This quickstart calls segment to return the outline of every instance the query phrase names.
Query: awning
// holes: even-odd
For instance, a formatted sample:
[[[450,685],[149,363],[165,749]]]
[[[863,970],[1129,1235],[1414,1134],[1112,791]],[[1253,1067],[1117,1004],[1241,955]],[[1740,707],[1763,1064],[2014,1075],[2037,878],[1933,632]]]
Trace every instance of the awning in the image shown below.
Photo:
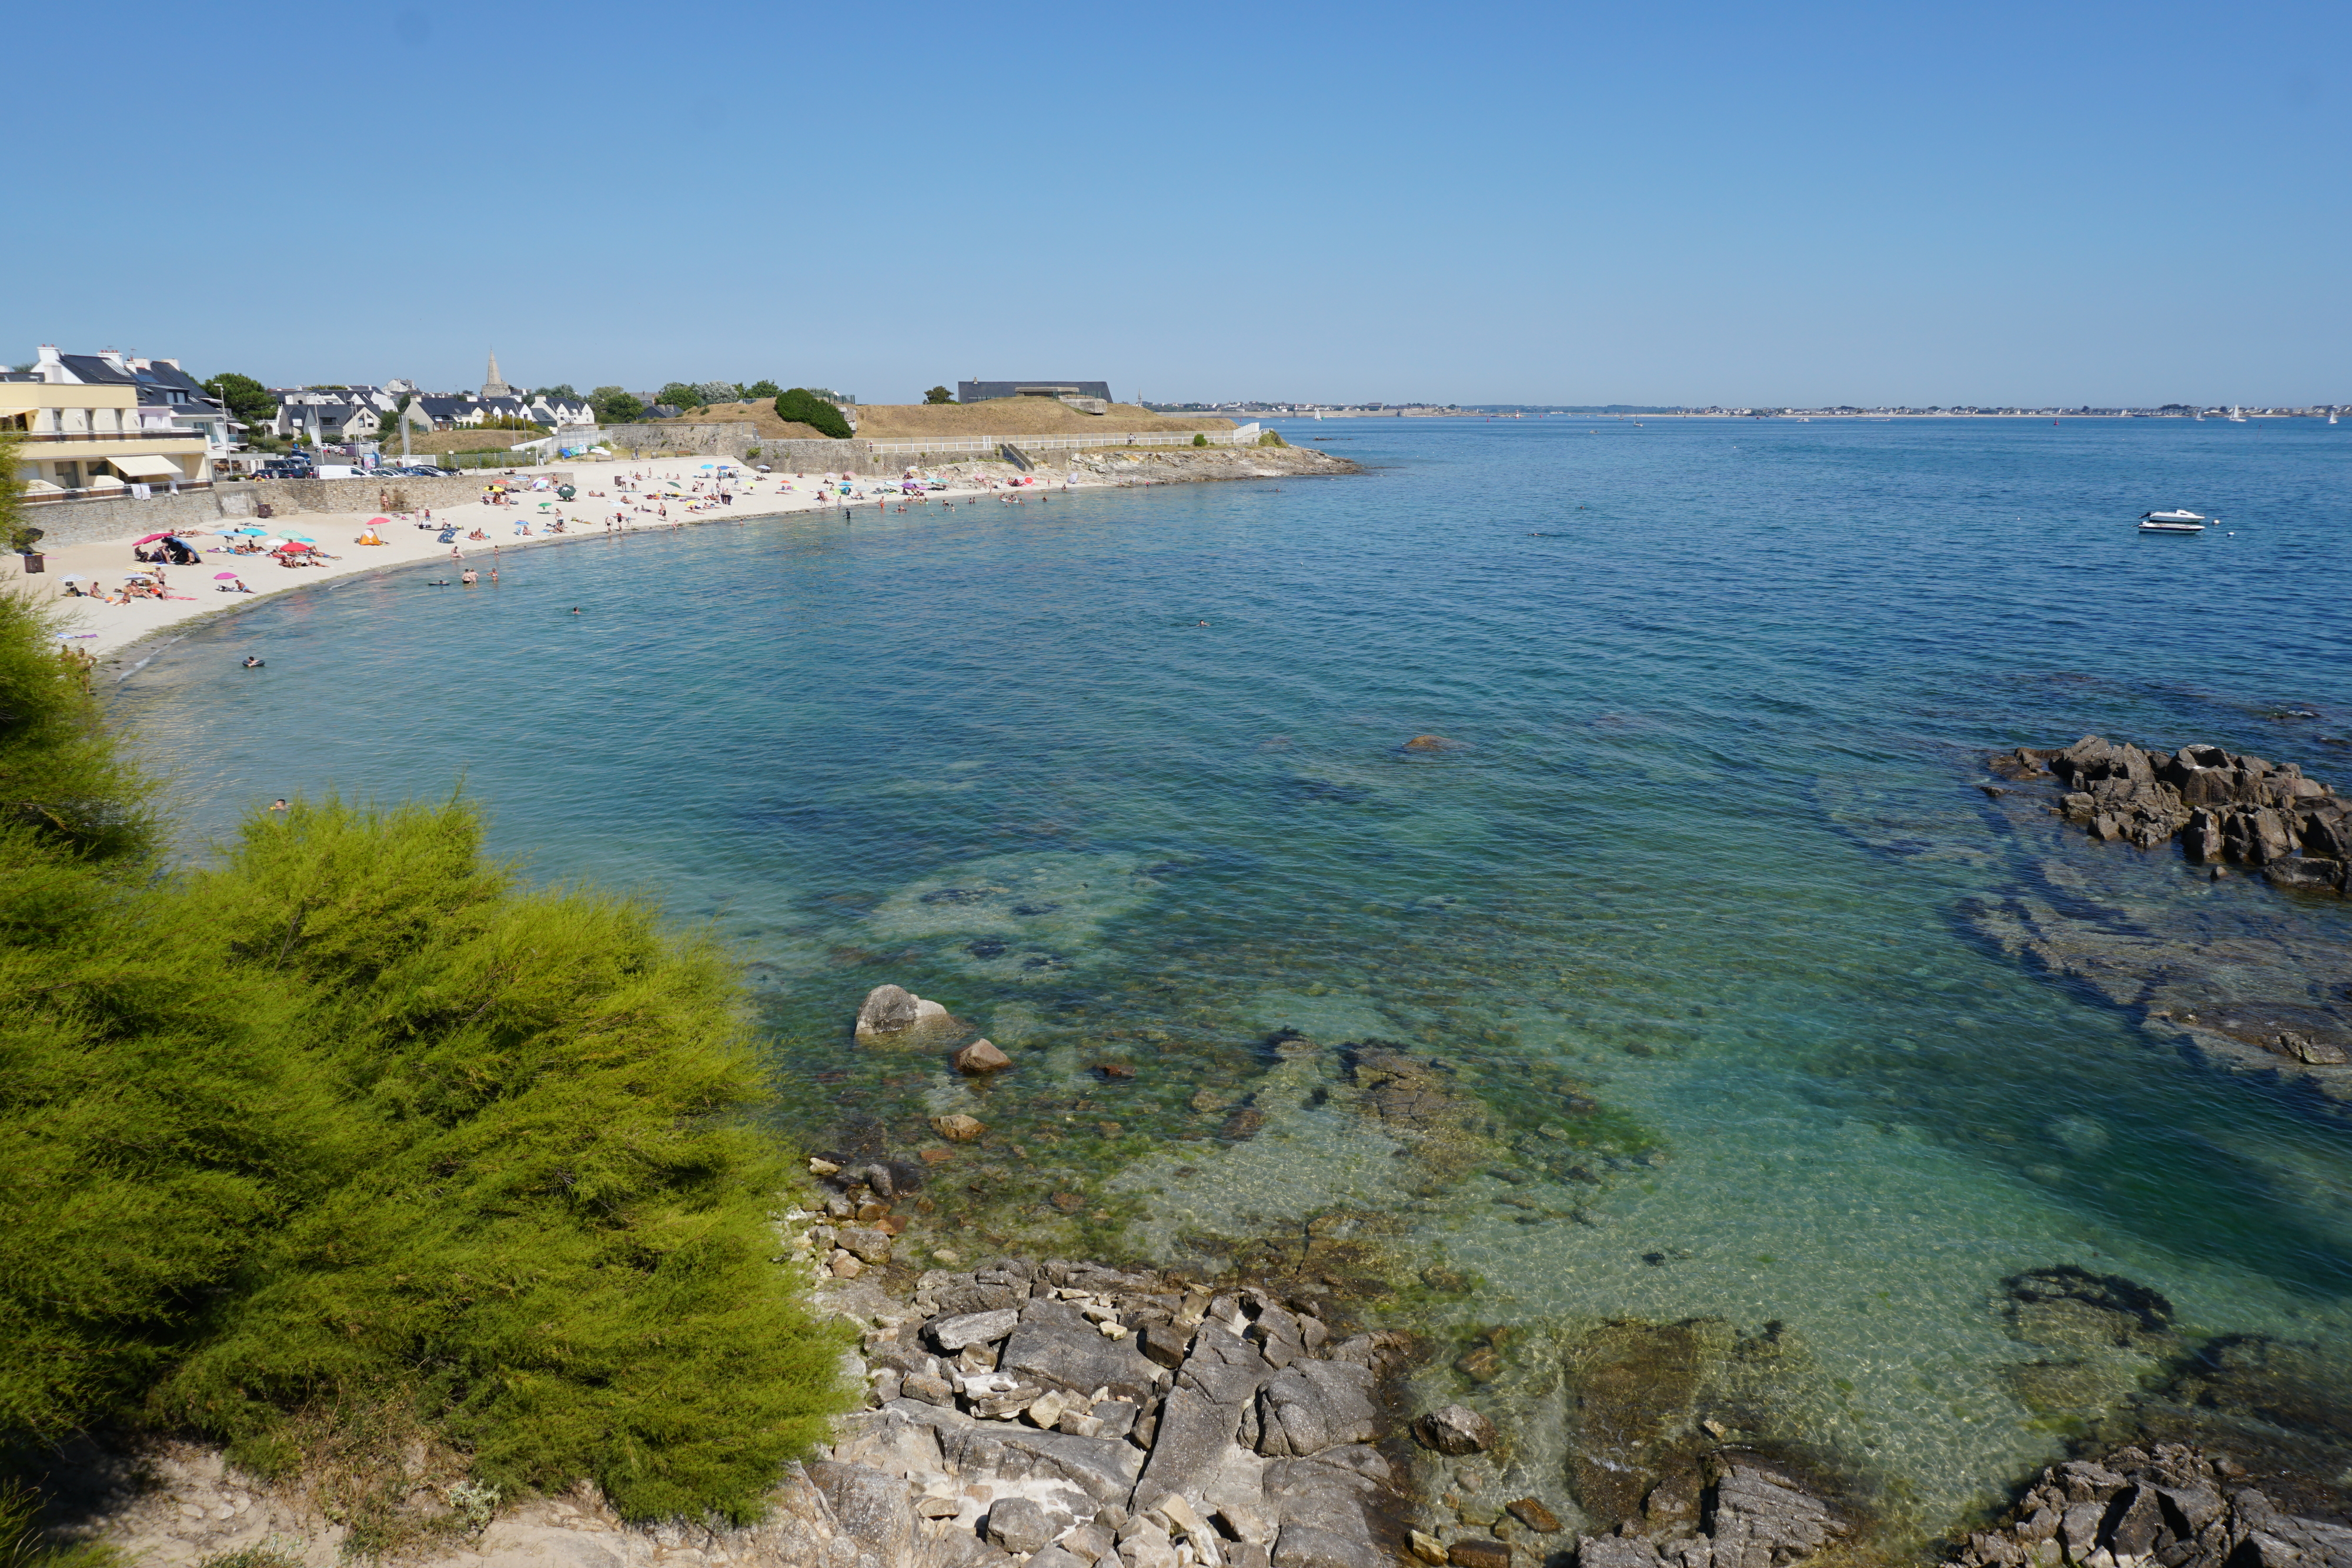
[[[180,479],[186,477],[179,465],[164,457],[151,455],[111,456],[106,460],[122,473],[139,479],[161,478]]]

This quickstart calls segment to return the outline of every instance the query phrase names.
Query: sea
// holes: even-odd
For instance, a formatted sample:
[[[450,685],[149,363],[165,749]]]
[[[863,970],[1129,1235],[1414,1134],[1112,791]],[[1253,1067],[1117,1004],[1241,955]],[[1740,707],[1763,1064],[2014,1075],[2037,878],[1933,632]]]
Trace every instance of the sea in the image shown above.
[[[1900,1534],[1946,1539],[2213,1347],[2291,1346],[2318,1367],[2352,1360],[2352,1131],[2325,1096],[2197,1058],[2113,998],[1993,941],[1972,912],[2087,874],[2158,913],[2292,918],[2352,955],[2346,910],[2063,830],[1985,793],[1990,753],[2100,735],[2164,747],[2216,742],[2352,786],[2352,432],[2309,421],[1549,418],[1276,421],[1290,441],[1354,460],[1361,475],[1063,494],[948,507],[726,517],[682,531],[501,552],[497,585],[435,587],[427,566],[319,585],[150,644],[110,699],[143,754],[170,767],[184,855],[201,860],[275,796],[474,800],[521,876],[640,895],[740,954],[779,1099],[767,1115],[800,1149],[897,1157],[924,1179],[900,1256],[966,1262],[993,1247],[1293,1275],[1436,1348],[1418,1395],[1491,1403],[1570,1435],[1528,1443],[1519,1475],[1583,1528],[1570,1461],[1580,1346],[1679,1323],[1742,1369],[1711,1420],[1804,1453]],[[859,999],[886,981],[936,999],[1015,1059],[994,1081],[960,1080],[933,1048],[856,1043]],[[2020,1276],[2070,1269],[2136,1303],[2162,1343],[2059,1343],[2020,1321]],[[2215,517],[2202,537],[2141,536],[2137,514],[2180,506]],[[2309,977],[2308,1003],[2352,1003],[2351,964]],[[990,1128],[979,1145],[943,1145],[931,1122],[963,1112]]]

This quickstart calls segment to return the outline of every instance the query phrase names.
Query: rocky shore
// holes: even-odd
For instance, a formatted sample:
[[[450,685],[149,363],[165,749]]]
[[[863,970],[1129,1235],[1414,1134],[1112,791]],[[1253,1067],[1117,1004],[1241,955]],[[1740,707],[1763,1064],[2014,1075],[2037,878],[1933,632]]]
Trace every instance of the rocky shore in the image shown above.
[[[1968,900],[1962,917],[2006,952],[2090,988],[2137,1015],[2143,1027],[2217,1067],[2281,1077],[2334,1101],[2352,1100],[2352,950],[2347,950],[2340,902],[2352,853],[2352,803],[2294,766],[2195,745],[2167,754],[2089,736],[2064,749],[2021,748],[1990,757],[1984,789],[2023,842],[2053,816],[2102,842],[2147,852],[2179,841],[2182,867],[2211,888],[2192,898],[2152,896],[2156,863],[2104,865],[2095,857],[2038,855],[2030,862],[2039,885],[2003,898]],[[2252,873],[2290,897],[2252,887],[2231,895],[2241,873]]]
[[[1947,1568],[2015,1568],[2067,1563],[2082,1568],[2127,1568],[2145,1563],[2173,1568],[2343,1568],[2352,1565],[2352,1528],[2282,1511],[2263,1491],[2243,1484],[2245,1470],[2228,1457],[2210,1457],[2185,1446],[2161,1445],[2149,1451],[2131,1447],[2096,1460],[2074,1461],[2047,1469],[2000,1528],[1973,1534]]]
[[[2284,887],[2343,893],[2352,853],[2352,804],[2292,764],[2278,764],[2207,745],[2190,745],[2168,755],[2090,735],[2061,750],[2018,749],[1991,758],[1988,767],[2003,778],[2022,780],[2056,777],[2071,788],[2059,805],[2064,817],[2101,841],[2123,841],[2150,850],[2178,837],[2191,862],[2258,868],[2268,881]]]
[[[1078,483],[1127,486],[1238,479],[1345,476],[1364,472],[1360,464],[1313,448],[1246,446],[1243,447],[1103,449],[1073,453],[1067,463]]]

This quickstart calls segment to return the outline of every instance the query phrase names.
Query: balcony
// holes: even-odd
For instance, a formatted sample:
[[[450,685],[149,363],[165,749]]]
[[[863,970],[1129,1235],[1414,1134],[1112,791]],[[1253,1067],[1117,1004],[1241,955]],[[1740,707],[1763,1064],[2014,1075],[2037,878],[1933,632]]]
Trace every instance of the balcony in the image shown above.
[[[125,432],[69,433],[66,432],[18,432],[18,438],[26,444],[84,442],[148,443],[156,441],[188,440],[203,443],[207,439],[203,431],[178,429],[146,429]]]
[[[20,495],[17,499],[20,506],[29,507],[58,503],[89,499],[132,500],[140,499],[127,484],[110,486],[89,486],[65,490],[54,490]],[[150,486],[151,497],[210,490],[214,486],[211,480],[192,481],[182,479],[174,488],[167,483],[156,483]]]

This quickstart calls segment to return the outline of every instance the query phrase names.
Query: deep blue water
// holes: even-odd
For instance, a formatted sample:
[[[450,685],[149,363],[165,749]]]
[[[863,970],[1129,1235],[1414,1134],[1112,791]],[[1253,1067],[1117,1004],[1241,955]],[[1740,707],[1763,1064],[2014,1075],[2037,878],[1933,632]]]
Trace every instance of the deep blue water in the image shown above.
[[[1314,1220],[1364,1239],[1399,1277],[1441,1261],[1484,1280],[1475,1301],[1412,1301],[1428,1321],[1707,1314],[1792,1325],[1810,1348],[1791,1404],[1849,1459],[1896,1479],[1933,1523],[2056,1448],[1996,1370],[2029,1356],[1987,1301],[2019,1268],[2073,1261],[2161,1289],[2192,1333],[2260,1332],[2352,1347],[2352,1144],[2330,1115],[2184,1061],[2099,998],[2021,968],[1960,917],[1969,900],[2014,891],[2033,857],[2123,855],[2078,839],[2027,843],[1972,786],[1986,750],[2099,733],[2170,747],[2207,739],[2346,781],[2352,720],[2352,431],[2309,423],[1362,421],[1284,426],[1370,467],[1362,478],[1160,488],[859,518],[771,518],[528,551],[491,591],[427,589],[421,567],[274,601],[176,641],[121,686],[117,710],[180,768],[193,844],[273,795],[330,789],[389,800],[465,786],[535,875],[635,888],[737,942],[751,968],[793,1134],[911,1149],[929,1115],[968,1108],[1019,1145],[941,1213],[995,1234],[1216,1260]],[[1442,1054],[1505,1127],[1489,1159],[1428,1170],[1351,1108],[1336,1065],[1277,1067],[1258,1042],[1283,1025],[1328,1041],[1379,1037]],[[1004,1082],[974,1090],[923,1058],[854,1052],[845,1025],[865,988],[887,978],[945,1001],[1023,1060]],[[1605,1106],[1599,1185],[1506,1167],[1583,1094]],[[2157,857],[2104,862],[2147,901],[2223,898],[2259,915],[2265,888],[2210,889]],[[2223,519],[2201,538],[2140,538],[2136,515],[2180,504]],[[1239,1142],[1223,1102],[1256,1093],[1267,1124]],[[1066,1220],[1043,1198],[1066,1186],[1089,1205]],[[2341,910],[2302,915],[2341,939]]]

